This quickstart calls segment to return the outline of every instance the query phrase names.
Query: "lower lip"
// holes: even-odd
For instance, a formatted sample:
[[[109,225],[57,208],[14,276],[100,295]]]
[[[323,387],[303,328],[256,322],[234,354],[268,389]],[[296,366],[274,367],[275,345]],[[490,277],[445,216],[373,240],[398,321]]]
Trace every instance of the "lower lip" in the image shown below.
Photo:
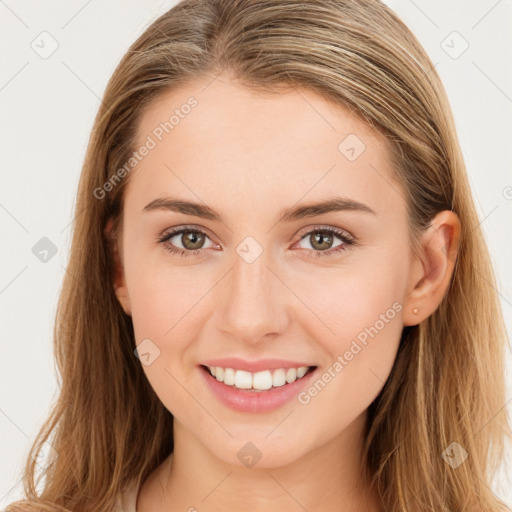
[[[214,378],[209,371],[201,365],[199,368],[207,384],[217,398],[225,405],[239,412],[258,413],[268,412],[276,409],[289,402],[296,397],[315,375],[318,367],[308,373],[303,377],[294,381],[293,383],[263,391],[255,391],[243,390],[228,386]]]

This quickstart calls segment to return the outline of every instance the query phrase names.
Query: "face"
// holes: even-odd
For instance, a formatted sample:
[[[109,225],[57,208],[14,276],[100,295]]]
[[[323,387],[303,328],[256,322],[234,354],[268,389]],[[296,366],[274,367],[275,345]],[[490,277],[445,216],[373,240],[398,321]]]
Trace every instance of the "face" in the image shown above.
[[[366,415],[366,410],[381,390],[393,366],[404,322],[404,303],[409,292],[412,265],[403,190],[394,178],[384,138],[339,106],[330,103],[312,91],[291,89],[266,97],[222,77],[210,82],[199,82],[169,93],[148,107],[139,126],[136,148],[149,147],[131,174],[125,197],[121,246],[122,276],[116,288],[126,312],[132,316],[136,342],[142,350],[141,364],[155,392],[180,425],[219,459],[237,466],[244,464],[238,452],[251,441],[269,467],[291,462],[335,440]],[[243,387],[257,381],[265,390],[236,389],[231,380]],[[295,367],[308,367],[306,375],[293,381]],[[222,367],[213,378],[206,365]]]

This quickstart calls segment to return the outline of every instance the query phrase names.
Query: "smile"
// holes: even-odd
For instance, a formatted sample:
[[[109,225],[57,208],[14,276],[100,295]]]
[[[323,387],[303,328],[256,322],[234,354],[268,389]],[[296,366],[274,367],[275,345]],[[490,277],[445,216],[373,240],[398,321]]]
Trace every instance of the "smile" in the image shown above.
[[[237,412],[252,413],[263,413],[272,411],[296,399],[299,395],[319,373],[317,366],[300,366],[289,368],[277,368],[252,372],[231,368],[206,365],[199,365],[200,374],[207,388],[219,403]]]
[[[285,369],[281,368],[273,370],[264,370],[255,373],[243,370],[211,366],[207,366],[211,375],[224,384],[238,389],[260,391],[262,391],[283,386],[294,382],[298,379],[303,378],[311,368],[306,366]]]

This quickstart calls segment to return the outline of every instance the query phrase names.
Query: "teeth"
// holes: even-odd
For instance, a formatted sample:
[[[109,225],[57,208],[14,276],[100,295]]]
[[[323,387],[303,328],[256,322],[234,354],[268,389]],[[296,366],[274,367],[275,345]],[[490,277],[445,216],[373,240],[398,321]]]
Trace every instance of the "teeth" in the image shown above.
[[[272,373],[268,370],[264,370],[266,371],[261,371],[253,374],[253,381],[252,388],[260,390],[266,390],[272,388]]]
[[[308,367],[299,367],[297,371],[297,378],[302,378],[306,373],[308,369]]]
[[[293,368],[291,368],[287,370],[286,375],[286,382],[289,383],[293,383],[297,378],[297,369]]]
[[[283,385],[286,384],[285,372],[284,369],[279,369],[274,371],[274,373],[272,377],[272,386],[274,387],[278,387]]]
[[[235,387],[242,389],[250,389],[252,386],[252,374],[249,372],[239,370],[235,372],[235,381],[234,383]],[[220,368],[217,368],[217,372],[218,370]]]
[[[223,382],[228,385],[234,385],[235,383],[235,371],[231,368],[226,368],[224,372],[224,377]]]
[[[233,386],[239,389],[253,389],[261,391],[269,389],[273,387],[278,387],[292,383],[296,380],[303,377],[308,371],[309,367],[305,366],[297,368],[281,369],[277,369],[272,372],[268,370],[253,373],[241,370],[236,370],[232,368],[213,367],[208,366],[211,374],[219,381],[229,386]]]

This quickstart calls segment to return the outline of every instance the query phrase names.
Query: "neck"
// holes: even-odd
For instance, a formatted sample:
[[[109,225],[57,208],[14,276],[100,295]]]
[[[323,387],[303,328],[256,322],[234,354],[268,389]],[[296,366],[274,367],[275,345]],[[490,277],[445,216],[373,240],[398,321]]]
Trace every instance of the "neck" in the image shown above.
[[[382,506],[376,491],[369,488],[368,475],[362,457],[362,433],[366,417],[365,413],[358,418],[339,435],[324,445],[319,439],[317,447],[285,464],[255,465],[249,468],[228,463],[212,453],[211,447],[203,444],[175,419],[174,424],[174,451],[150,478],[143,497],[141,492],[137,508],[138,512],[191,510],[224,512],[249,509],[253,512],[313,511],[353,512],[363,510],[370,512],[380,512]]]

